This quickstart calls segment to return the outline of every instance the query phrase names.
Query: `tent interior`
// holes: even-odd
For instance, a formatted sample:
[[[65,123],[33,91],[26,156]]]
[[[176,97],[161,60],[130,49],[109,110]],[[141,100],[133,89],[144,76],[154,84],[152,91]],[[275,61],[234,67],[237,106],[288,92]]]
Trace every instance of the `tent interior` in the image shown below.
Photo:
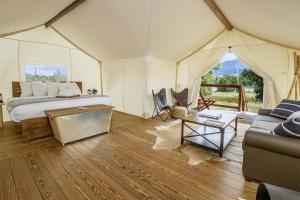
[[[272,115],[256,124],[258,117],[267,113],[253,113],[253,122],[238,123],[237,135],[232,140],[222,159],[204,149],[191,145],[182,145],[184,120],[170,118],[166,121],[151,117],[156,107],[152,92],[156,93],[165,87],[167,104],[174,110],[171,88],[178,92],[188,88],[187,100],[192,108],[197,107],[201,85],[201,77],[209,71],[229,49],[264,80],[263,109],[274,111],[284,99],[289,99],[287,104],[299,107],[300,85],[299,70],[300,40],[299,15],[300,1],[294,0],[89,0],[31,0],[27,1],[1,0],[0,5],[0,68],[1,120],[5,127],[0,128],[0,189],[3,199],[45,199],[49,193],[54,199],[76,199],[80,197],[90,199],[255,199],[260,189],[280,194],[289,193],[299,195],[300,188],[299,173],[293,168],[300,165],[300,127],[288,131],[293,137],[275,135],[274,121],[269,121]],[[29,104],[33,98],[27,96],[19,102],[15,94],[12,82],[19,82],[22,89],[28,80],[27,69],[28,65],[62,66],[66,71],[66,81],[71,83],[77,81],[82,83],[80,97],[62,97],[60,92],[48,102],[40,97]],[[107,122],[101,122],[101,131],[110,133],[74,142],[85,137],[85,132],[95,131],[93,120],[85,117],[91,112],[89,107],[84,111],[82,101],[92,106],[104,99],[102,104],[113,106],[112,121],[104,131]],[[23,138],[26,128],[33,126],[33,122],[27,123],[29,114],[31,119],[43,117],[43,122],[29,132],[40,135],[45,122],[53,135],[36,139]],[[57,134],[63,141],[63,131],[70,132],[82,123],[87,125],[79,127],[71,143],[64,146],[57,142]],[[32,115],[36,107],[29,107],[35,103],[45,107],[41,115]],[[198,165],[190,166],[191,154],[201,154]],[[269,134],[254,132],[267,124],[273,127]],[[72,118],[63,118],[61,113],[51,112],[57,109],[67,112]],[[106,116],[108,108],[97,108],[100,117]],[[63,107],[56,107],[59,102],[58,97],[68,99]],[[89,100],[89,90],[97,90],[94,100]],[[279,123],[289,123],[289,117],[281,118]],[[189,146],[193,146],[193,153],[184,153]],[[165,142],[168,147],[154,148]],[[160,136],[159,132],[178,136]],[[234,116],[237,120],[240,112],[232,112]],[[79,108],[70,114],[69,108]],[[276,169],[267,171],[273,165],[277,165]],[[204,160],[203,154],[211,156]],[[281,111],[291,109],[280,107]],[[159,133],[153,135],[154,130]]]

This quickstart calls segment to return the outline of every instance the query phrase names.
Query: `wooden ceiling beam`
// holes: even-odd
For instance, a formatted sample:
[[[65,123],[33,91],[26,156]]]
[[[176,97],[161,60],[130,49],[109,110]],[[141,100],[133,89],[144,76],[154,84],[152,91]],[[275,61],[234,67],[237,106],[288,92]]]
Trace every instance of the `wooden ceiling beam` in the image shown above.
[[[56,21],[58,20],[65,15],[80,5],[86,1],[87,0],[76,0],[73,2],[65,8],[52,18],[45,23],[45,26],[48,27]]]
[[[222,23],[223,23],[227,30],[232,30],[233,28],[232,24],[229,21],[225,16],[221,10],[215,2],[214,0],[203,0],[215,15],[220,21]]]

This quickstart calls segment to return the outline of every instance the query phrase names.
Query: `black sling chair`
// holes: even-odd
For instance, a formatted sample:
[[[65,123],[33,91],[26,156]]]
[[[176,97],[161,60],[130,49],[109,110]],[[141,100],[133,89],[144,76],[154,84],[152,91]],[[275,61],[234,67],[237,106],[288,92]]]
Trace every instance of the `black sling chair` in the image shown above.
[[[159,92],[155,94],[153,90],[152,91],[153,98],[154,104],[154,108],[153,112],[152,117],[153,118],[157,116],[159,116],[162,121],[164,121],[170,118],[171,114],[171,107],[167,104],[166,89],[164,88],[159,91]],[[164,117],[162,116],[167,115]]]
[[[188,88],[186,88],[180,92],[175,92],[171,87],[171,93],[173,102],[173,106],[179,106],[184,107],[188,110],[189,106],[193,103],[192,102],[188,103]]]

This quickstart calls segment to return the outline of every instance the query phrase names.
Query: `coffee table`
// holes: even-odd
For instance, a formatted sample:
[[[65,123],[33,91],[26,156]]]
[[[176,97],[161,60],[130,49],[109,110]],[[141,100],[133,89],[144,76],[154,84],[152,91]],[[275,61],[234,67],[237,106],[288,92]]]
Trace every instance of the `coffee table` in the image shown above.
[[[218,153],[220,158],[223,156],[223,152],[226,148],[232,139],[237,133],[237,125],[238,115],[237,113],[220,110],[207,110],[199,112],[187,116],[187,117],[182,118],[181,133],[181,144],[187,141],[193,144],[199,145],[201,147]],[[206,117],[199,116],[200,113],[210,114],[213,115],[220,114],[223,116],[218,119],[214,119]],[[184,129],[185,127],[192,131],[190,133],[184,134]],[[235,127],[231,126],[231,123],[235,121]],[[197,125],[197,128],[193,127],[193,125]]]

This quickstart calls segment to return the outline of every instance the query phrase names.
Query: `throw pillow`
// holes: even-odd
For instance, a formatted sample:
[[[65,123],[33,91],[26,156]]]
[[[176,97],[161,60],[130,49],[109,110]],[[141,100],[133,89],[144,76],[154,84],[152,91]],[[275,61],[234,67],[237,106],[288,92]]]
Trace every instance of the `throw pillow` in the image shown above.
[[[34,96],[47,96],[47,87],[46,83],[32,83],[32,91]]]
[[[276,108],[271,111],[270,115],[276,117],[284,119],[286,119],[292,114],[295,112],[300,111],[300,101],[284,99],[285,100],[282,100]]]
[[[80,89],[79,88],[76,83],[60,83],[58,84],[59,90],[59,96],[71,96],[80,95],[81,93]]]
[[[37,83],[43,83],[40,81],[35,81],[31,82],[20,82],[21,91],[21,95],[19,96],[24,97],[28,97],[33,96],[32,84]]]
[[[299,117],[290,118],[287,120],[278,125],[273,131],[273,133],[277,135],[291,137],[300,139],[300,117],[298,116]]]
[[[298,112],[294,112],[294,113],[290,115],[288,119],[300,116],[300,111],[296,111]]]
[[[47,81],[46,83],[47,85],[47,90],[48,96],[55,96],[59,94],[59,91],[58,84],[54,82]]]
[[[74,95],[80,95],[81,94],[81,90],[80,89],[76,83],[72,82],[71,84],[70,82],[73,91],[74,93]]]
[[[26,97],[33,96],[33,93],[31,85],[32,85],[31,82],[22,82],[20,83],[21,91],[21,97]]]

